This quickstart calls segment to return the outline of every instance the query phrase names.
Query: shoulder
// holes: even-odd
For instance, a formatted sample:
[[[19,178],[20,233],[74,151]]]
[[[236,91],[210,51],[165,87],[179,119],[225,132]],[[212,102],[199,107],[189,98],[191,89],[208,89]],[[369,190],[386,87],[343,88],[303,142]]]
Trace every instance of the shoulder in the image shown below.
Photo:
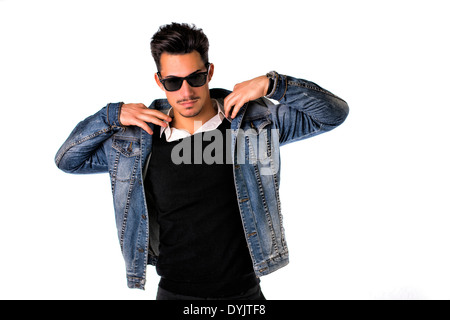
[[[160,111],[163,112],[167,111],[168,112],[171,108],[171,107],[167,99],[157,99],[153,101],[149,107],[151,109],[155,109]]]
[[[273,103],[268,99],[264,97],[258,99],[250,101],[248,104],[247,109],[245,113],[244,119],[247,120],[257,119],[262,118],[268,117],[270,113],[270,111],[269,107],[273,105]]]

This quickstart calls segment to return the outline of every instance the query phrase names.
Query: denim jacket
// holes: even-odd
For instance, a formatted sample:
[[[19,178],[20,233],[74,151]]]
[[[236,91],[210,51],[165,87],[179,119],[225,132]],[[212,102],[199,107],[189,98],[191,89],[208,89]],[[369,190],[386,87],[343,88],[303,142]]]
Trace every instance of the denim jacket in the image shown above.
[[[256,275],[260,277],[268,274],[288,264],[289,258],[282,220],[279,195],[280,175],[280,146],[329,131],[341,124],[347,117],[349,111],[347,103],[343,100],[313,83],[308,81],[274,73],[274,88],[267,97],[280,102],[274,105],[268,98],[261,98],[244,105],[231,123],[231,157],[233,162],[235,185],[243,226]],[[139,127],[131,126],[123,127],[119,121],[121,103],[110,103],[98,112],[78,124],[56,154],[55,163],[64,172],[82,174],[107,172],[110,176],[118,236],[126,267],[128,287],[144,289],[147,264],[155,265],[159,254],[159,229],[154,208],[148,207],[143,183],[152,150],[152,137]],[[160,99],[153,102],[150,107],[166,113],[171,107],[166,99]],[[219,100],[222,105],[224,99],[230,92],[223,89],[211,89],[211,97]]]

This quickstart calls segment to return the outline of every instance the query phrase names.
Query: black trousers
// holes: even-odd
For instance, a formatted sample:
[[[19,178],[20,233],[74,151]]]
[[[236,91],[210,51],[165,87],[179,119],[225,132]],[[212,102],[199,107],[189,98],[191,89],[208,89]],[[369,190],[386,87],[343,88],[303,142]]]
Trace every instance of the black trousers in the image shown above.
[[[173,293],[166,290],[160,287],[158,289],[156,300],[266,300],[262,292],[259,284],[239,295],[221,298],[205,298],[186,296]]]

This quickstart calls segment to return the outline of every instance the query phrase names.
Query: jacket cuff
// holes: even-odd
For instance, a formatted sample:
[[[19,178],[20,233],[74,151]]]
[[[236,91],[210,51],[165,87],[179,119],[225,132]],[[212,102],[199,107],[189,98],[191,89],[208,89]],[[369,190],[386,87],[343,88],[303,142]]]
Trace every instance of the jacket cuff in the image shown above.
[[[134,277],[132,276],[127,276],[127,284],[128,288],[132,289],[136,289],[145,290],[145,282],[146,282],[145,278]]]
[[[271,72],[266,75],[274,81],[273,88],[269,94],[265,97],[279,101],[285,96],[287,89],[287,77],[283,75],[281,75],[274,71]]]
[[[120,116],[121,108],[124,103],[122,102],[118,102],[120,103],[109,103],[107,106],[107,111],[106,109],[107,117],[107,122],[109,126],[114,127],[114,126],[118,127],[122,127],[122,125],[120,122]]]

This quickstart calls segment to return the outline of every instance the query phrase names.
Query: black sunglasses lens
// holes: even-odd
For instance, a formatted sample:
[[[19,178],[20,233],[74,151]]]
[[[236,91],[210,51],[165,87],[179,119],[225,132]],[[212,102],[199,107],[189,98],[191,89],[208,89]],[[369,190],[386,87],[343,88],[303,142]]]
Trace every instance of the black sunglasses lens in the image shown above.
[[[199,87],[203,86],[206,82],[208,73],[206,72],[202,72],[204,73],[199,73],[191,75],[185,78],[174,77],[172,78],[164,79],[163,84],[166,90],[169,91],[176,91],[180,89],[184,80],[188,82],[190,86],[195,87]]]
[[[176,91],[180,89],[182,85],[183,79],[181,78],[169,78],[171,79],[166,79],[164,82],[164,87],[165,87],[167,91]]]
[[[195,74],[190,76],[186,79],[191,87],[200,87],[204,85],[206,83],[207,73],[198,73],[200,74]]]

